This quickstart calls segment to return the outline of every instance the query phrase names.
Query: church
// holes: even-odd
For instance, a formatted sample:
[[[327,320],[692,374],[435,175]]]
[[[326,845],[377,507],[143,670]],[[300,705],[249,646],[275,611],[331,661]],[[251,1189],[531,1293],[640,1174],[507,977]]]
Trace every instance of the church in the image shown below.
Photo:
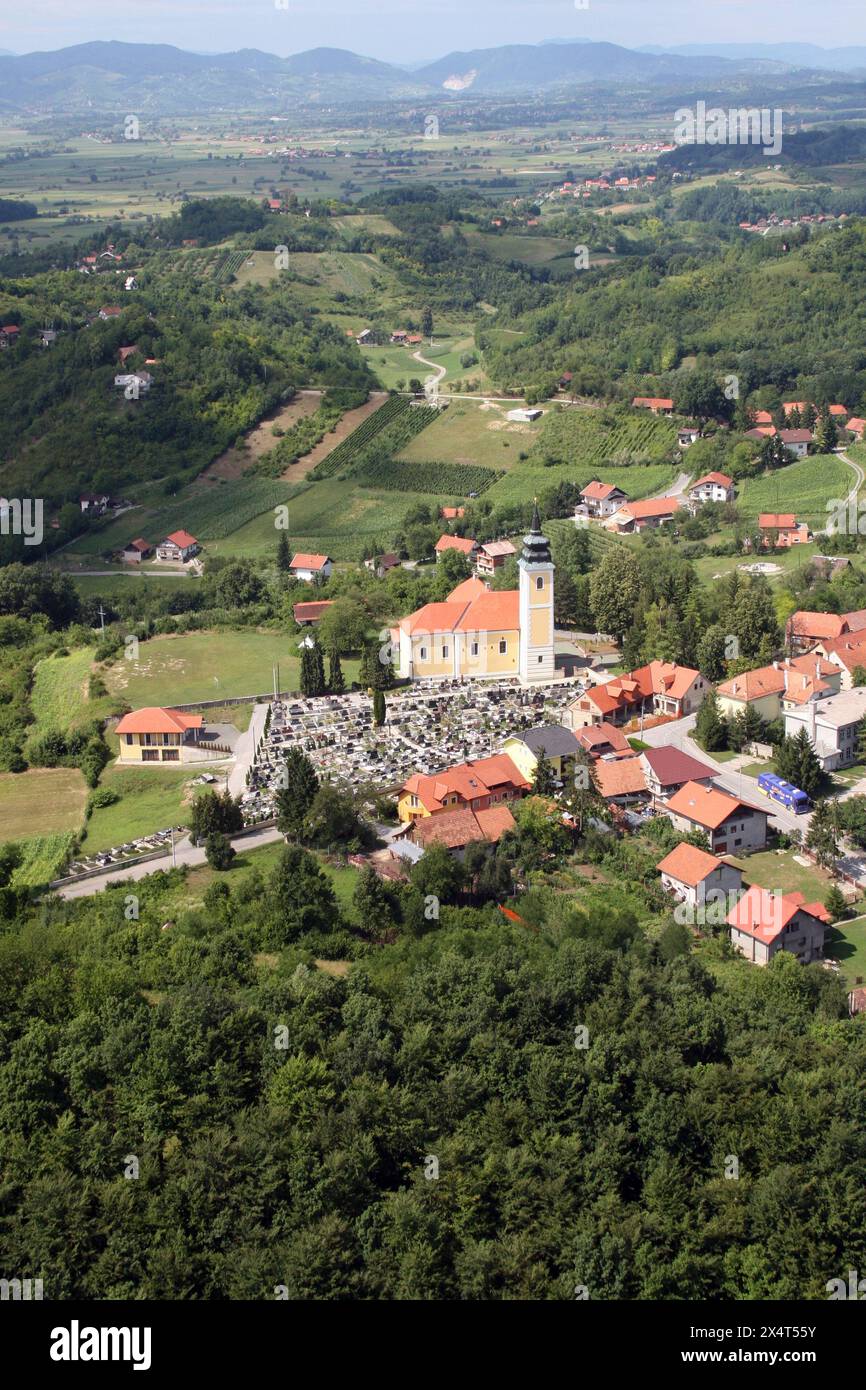
[[[469,679],[519,678],[524,685],[556,680],[554,637],[554,568],[548,539],[543,535],[536,502],[529,534],[525,537],[519,563],[519,589],[506,591],[491,591],[476,577],[459,584],[444,602],[430,603],[403,619],[392,632],[396,672],[400,678]]]

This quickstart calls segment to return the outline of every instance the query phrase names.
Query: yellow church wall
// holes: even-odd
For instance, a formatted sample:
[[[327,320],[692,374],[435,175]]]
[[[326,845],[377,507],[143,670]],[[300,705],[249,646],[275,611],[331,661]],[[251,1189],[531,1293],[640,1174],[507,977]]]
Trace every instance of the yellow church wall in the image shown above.
[[[530,613],[530,644],[534,647],[541,647],[548,646],[552,639],[550,610],[547,606],[542,609],[532,609]]]
[[[505,630],[496,632],[479,633],[480,653],[484,658],[484,663],[479,673],[496,674],[509,674],[517,671],[519,662],[519,630]],[[499,642],[506,640],[507,647],[505,653],[499,652]]]
[[[427,634],[422,638],[413,638],[413,664],[416,675],[434,677],[446,677],[452,674],[454,667],[454,651],[455,637],[451,634]],[[426,656],[422,658],[421,651],[426,650]],[[447,649],[447,658],[442,652]]]

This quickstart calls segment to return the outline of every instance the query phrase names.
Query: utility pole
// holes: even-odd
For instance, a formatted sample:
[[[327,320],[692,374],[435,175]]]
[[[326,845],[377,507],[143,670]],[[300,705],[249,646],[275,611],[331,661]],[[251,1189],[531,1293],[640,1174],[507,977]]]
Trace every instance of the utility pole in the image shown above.
[[[104,633],[105,627],[105,621],[104,608],[102,602],[100,602],[99,612],[101,623],[101,632]]]
[[[174,827],[171,827],[170,835],[171,837],[171,848],[172,868],[176,867],[176,857],[174,835]]]

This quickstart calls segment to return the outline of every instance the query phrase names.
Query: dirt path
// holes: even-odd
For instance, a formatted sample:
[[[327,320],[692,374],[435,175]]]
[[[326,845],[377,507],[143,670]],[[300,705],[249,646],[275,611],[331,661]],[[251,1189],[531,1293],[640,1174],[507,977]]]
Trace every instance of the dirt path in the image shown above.
[[[388,392],[380,391],[372,393],[370,399],[363,405],[344,414],[338,422],[334,430],[330,432],[306,455],[294,464],[289,465],[281,476],[284,480],[295,482],[302,480],[322,461],[370,415],[383,404],[387,398]]]
[[[219,479],[231,481],[239,479],[248,468],[262,456],[274,448],[279,441],[272,433],[272,426],[277,425],[285,431],[290,430],[300,419],[308,417],[317,410],[321,402],[322,392],[314,389],[298,390],[296,395],[290,402],[265,416],[246,437],[247,449],[243,451],[230,448],[210,465],[200,476],[204,479]]]

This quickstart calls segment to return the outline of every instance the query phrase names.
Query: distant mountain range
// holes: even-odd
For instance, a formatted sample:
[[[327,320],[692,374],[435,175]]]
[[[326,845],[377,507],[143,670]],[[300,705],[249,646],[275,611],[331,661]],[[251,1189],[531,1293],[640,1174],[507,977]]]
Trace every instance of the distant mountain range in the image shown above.
[[[691,44],[661,47],[654,45],[643,46],[639,51],[655,55],[666,53],[685,56],[715,56],[738,62],[746,61],[779,64],[789,67],[846,72],[866,70],[866,47],[860,46],[827,49],[808,43],[782,42],[778,43],[755,43]]]
[[[807,63],[819,68],[866,66],[866,50],[822,50],[806,45],[690,45],[678,50],[634,50],[606,42],[552,40],[534,45],[513,45],[451,53],[437,61],[406,69],[337,48],[318,48],[285,58],[252,49],[223,54],[192,53],[167,45],[91,42],[50,52],[0,56],[0,111],[134,111],[140,114],[173,114],[245,110],[278,111],[292,105],[424,98],[464,93],[486,96],[559,90],[576,84],[633,82],[668,86],[729,77]]]

